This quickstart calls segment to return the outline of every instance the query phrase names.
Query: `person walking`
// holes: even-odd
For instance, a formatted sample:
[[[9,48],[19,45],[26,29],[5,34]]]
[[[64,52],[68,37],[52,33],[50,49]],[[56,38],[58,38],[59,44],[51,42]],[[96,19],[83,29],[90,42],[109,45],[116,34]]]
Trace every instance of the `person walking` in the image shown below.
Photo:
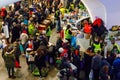
[[[8,48],[4,55],[3,56],[6,68],[8,72],[8,77],[13,79],[16,78],[14,74],[15,60],[14,51],[12,46],[8,46]],[[11,72],[12,72],[12,73],[11,74]]]
[[[67,25],[67,29],[65,31],[65,39],[69,41],[69,43],[71,43],[72,33],[70,29],[71,26],[69,25]]]
[[[14,22],[13,21],[13,25],[12,34],[11,43],[15,42],[18,38],[19,40],[20,34],[20,29],[16,23]]]
[[[39,47],[35,56],[35,64],[39,71],[40,77],[40,79],[45,76],[42,75],[42,68],[46,66],[45,63],[45,53],[46,53],[45,49],[41,49],[44,47],[40,48]]]
[[[51,34],[51,28],[52,27],[48,26],[46,31],[46,35],[48,40],[49,41]]]
[[[92,58],[92,62],[91,66],[92,64],[93,76],[93,80],[99,80],[99,72],[100,70],[99,65],[102,59],[102,57],[100,53],[102,52],[97,52],[97,54]]]

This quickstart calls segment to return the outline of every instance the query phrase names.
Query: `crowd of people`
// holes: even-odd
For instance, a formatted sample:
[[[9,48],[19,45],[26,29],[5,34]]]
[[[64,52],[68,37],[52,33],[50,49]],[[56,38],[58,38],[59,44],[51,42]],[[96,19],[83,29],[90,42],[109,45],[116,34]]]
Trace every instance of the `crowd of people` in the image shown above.
[[[60,0],[32,0],[29,2],[25,0],[13,4],[15,5],[13,6],[9,6],[9,9],[3,8],[1,8],[1,10],[0,14],[2,18],[2,23],[0,41],[0,47],[2,50],[2,56],[4,60],[6,68],[8,72],[8,77],[13,79],[16,78],[14,71],[14,68],[21,68],[20,59],[21,54],[25,56],[26,60],[26,63],[31,74],[38,75],[39,75],[41,79],[42,77],[46,77],[49,70],[52,65],[53,68],[53,66],[57,68],[58,69],[60,74],[59,79],[63,80],[64,76],[67,76],[66,80],[70,80],[70,76],[72,76],[78,80],[82,80],[80,78],[80,71],[84,71],[85,72],[85,76],[84,80],[90,80],[90,72],[92,75],[91,79],[94,80],[119,80],[120,78],[120,55],[119,57],[120,50],[120,46],[116,43],[114,38],[110,41],[113,45],[113,49],[110,51],[105,52],[105,48],[107,44],[104,40],[105,40],[105,36],[110,32],[105,28],[103,20],[99,18],[98,18],[92,23],[91,23],[87,20],[86,19],[83,23],[83,30],[82,30],[85,34],[93,36],[91,37],[91,41],[90,46],[83,54],[80,51],[80,45],[77,45],[76,40],[76,35],[79,34],[79,30],[76,34],[72,32],[71,25],[67,24],[68,20],[63,20],[64,19],[64,14],[67,13],[72,12],[76,12],[76,7],[81,9],[80,0],[76,0],[73,4],[73,0],[69,0],[68,3],[63,6],[64,0],[62,4]],[[50,23],[46,24],[46,28],[43,30],[41,30],[40,25],[47,17],[53,13],[55,18],[53,23],[52,20]],[[51,37],[52,29],[55,28],[56,26],[56,32],[61,35],[57,38],[56,44],[52,44],[49,42]],[[62,25],[61,24],[62,19],[63,21],[64,21],[63,25],[67,28],[64,30]],[[72,19],[70,18],[72,17],[68,18],[66,19]]]

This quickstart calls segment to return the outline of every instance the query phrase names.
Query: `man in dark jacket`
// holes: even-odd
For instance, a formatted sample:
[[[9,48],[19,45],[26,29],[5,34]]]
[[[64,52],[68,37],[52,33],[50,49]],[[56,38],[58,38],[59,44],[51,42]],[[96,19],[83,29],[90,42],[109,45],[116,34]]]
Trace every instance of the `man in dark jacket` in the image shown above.
[[[101,57],[100,52],[97,52],[99,53],[95,55],[92,59],[92,63],[93,75],[93,80],[99,80],[99,72],[100,68],[99,70],[99,65],[102,59],[102,55]]]
[[[15,22],[13,23],[12,36],[11,43],[15,42],[18,38],[19,40],[20,34],[20,29]]]

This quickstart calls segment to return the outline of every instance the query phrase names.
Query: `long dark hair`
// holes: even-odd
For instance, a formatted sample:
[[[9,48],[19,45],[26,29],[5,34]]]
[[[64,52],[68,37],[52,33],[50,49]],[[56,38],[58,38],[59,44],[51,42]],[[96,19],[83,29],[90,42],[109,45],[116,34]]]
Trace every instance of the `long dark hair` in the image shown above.
[[[46,54],[46,47],[42,46],[41,46],[37,49],[37,53],[40,57]]]

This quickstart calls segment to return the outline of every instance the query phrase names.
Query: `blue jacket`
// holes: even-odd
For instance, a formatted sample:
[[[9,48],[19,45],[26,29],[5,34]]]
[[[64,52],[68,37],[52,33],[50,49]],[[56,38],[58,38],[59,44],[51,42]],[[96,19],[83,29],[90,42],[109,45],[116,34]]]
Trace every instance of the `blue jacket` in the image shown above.
[[[113,66],[112,71],[113,79],[111,80],[120,80],[120,58],[116,58],[113,63],[112,68]]]

